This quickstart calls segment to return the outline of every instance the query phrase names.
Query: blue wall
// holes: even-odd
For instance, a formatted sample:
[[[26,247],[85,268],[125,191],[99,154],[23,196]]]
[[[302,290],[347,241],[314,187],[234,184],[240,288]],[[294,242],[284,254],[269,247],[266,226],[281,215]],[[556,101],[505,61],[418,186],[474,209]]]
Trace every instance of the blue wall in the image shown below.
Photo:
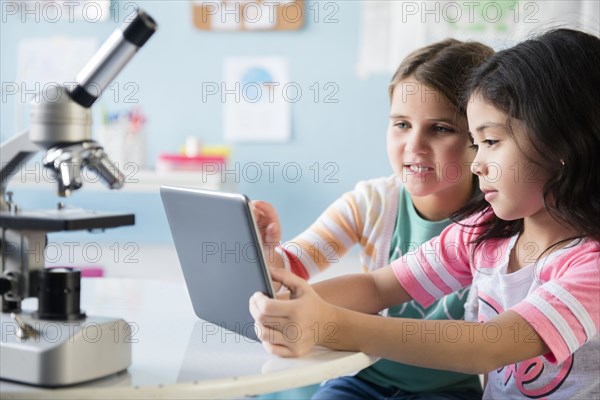
[[[282,144],[237,144],[233,146],[232,161],[238,163],[241,173],[251,163],[299,163],[303,177],[297,182],[283,175],[281,169],[276,167],[273,182],[269,181],[266,166],[258,183],[239,173],[237,189],[252,199],[262,199],[272,202],[280,212],[285,238],[290,238],[308,225],[330,203],[359,180],[391,173],[385,150],[385,133],[388,117],[387,74],[360,80],[356,73],[361,5],[359,1],[320,2],[306,1],[305,27],[301,31],[285,32],[219,33],[196,30],[192,24],[190,3],[186,1],[137,1],[139,5],[157,20],[160,29],[117,78],[118,83],[134,82],[140,87],[136,97],[149,120],[146,126],[148,159],[151,165],[160,152],[178,150],[188,135],[196,135],[205,143],[222,143],[222,104],[216,95],[204,102],[201,95],[203,81],[221,83],[223,59],[230,56],[282,56],[289,60],[291,80],[298,83],[303,90],[302,99],[292,105],[292,140]],[[105,234],[109,237],[153,243],[164,243],[171,240],[158,194],[123,193],[90,191],[83,189],[68,200],[69,204],[86,208],[136,212],[136,227],[115,229]],[[79,37],[96,37],[101,43],[124,19],[94,23],[82,21],[52,23],[28,17],[23,24],[18,17],[3,15],[1,30],[1,82],[15,82],[18,41],[23,38],[48,36],[58,34]],[[17,200],[27,208],[53,207],[59,199],[51,192],[26,189],[16,193]],[[0,131],[4,140],[14,134],[14,98],[2,102]],[[315,102],[310,88],[316,81],[321,87],[330,81],[339,87],[335,103]],[[95,107],[96,121],[102,105],[111,110],[123,109],[130,106],[105,95]],[[326,3],[336,3],[339,8],[334,17],[338,22],[324,23],[323,16],[334,8],[322,9]],[[314,164],[319,164],[320,174],[315,183]],[[336,183],[326,182],[324,177],[331,172]],[[315,17],[315,9],[321,10],[319,21]]]

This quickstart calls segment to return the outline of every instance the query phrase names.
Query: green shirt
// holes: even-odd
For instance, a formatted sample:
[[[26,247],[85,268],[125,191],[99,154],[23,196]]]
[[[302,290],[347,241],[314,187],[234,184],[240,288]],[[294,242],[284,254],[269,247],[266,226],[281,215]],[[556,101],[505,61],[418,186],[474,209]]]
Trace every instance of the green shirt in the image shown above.
[[[443,392],[469,390],[475,390],[482,391],[478,376],[439,370],[416,367],[383,359],[360,372],[356,375],[365,380],[383,387],[391,387],[414,393],[433,392]],[[390,262],[408,253],[413,252],[423,243],[440,234],[444,228],[452,222],[448,219],[437,221],[427,221],[418,214],[407,191],[402,187],[399,194],[398,214],[390,248]],[[394,317],[437,320],[462,319],[464,312],[464,305],[469,289],[464,289],[439,299],[429,307],[425,308],[413,301],[388,309],[389,316]],[[428,339],[434,338],[437,333],[441,338],[442,332],[432,332],[427,334]]]

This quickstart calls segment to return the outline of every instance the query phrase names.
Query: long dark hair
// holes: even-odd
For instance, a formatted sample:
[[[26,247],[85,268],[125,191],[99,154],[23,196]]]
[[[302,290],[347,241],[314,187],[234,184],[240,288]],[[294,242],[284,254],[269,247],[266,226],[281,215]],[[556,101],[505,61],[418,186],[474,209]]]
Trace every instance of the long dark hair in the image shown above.
[[[569,29],[557,29],[497,53],[477,69],[470,80],[463,98],[464,103],[475,95],[481,95],[485,101],[507,114],[509,118],[522,121],[526,128],[526,141],[531,144],[534,154],[528,154],[550,177],[543,187],[544,206],[550,215],[557,221],[578,231],[578,238],[590,238],[600,242],[600,38],[583,32]],[[523,231],[523,220],[504,221],[491,213],[490,217],[476,226],[485,228],[484,233],[475,240],[476,248],[490,238],[507,238]],[[468,204],[452,216],[454,220],[460,220],[475,213],[489,211],[491,206],[484,199],[482,195],[478,195]]]

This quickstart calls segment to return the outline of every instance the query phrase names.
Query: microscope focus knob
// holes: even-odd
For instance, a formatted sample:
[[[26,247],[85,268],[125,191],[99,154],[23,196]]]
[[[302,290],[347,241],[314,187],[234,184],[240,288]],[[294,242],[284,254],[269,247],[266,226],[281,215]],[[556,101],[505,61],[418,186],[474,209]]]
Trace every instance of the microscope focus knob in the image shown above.
[[[12,284],[11,280],[5,277],[0,277],[0,295],[4,295],[5,294],[11,290]]]

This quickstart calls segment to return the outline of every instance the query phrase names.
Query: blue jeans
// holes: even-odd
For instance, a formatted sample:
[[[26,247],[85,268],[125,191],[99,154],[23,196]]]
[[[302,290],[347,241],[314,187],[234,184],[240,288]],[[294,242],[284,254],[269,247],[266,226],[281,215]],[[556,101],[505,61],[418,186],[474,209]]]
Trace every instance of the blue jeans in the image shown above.
[[[481,399],[481,392],[475,391],[440,392],[438,393],[411,393],[395,388],[384,388],[354,376],[346,376],[325,382],[312,398],[314,400],[364,400],[368,399],[377,400],[397,399],[408,400],[462,400]]]

